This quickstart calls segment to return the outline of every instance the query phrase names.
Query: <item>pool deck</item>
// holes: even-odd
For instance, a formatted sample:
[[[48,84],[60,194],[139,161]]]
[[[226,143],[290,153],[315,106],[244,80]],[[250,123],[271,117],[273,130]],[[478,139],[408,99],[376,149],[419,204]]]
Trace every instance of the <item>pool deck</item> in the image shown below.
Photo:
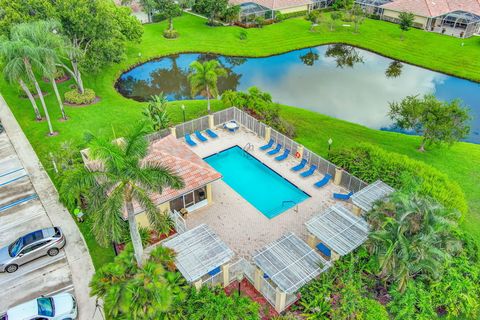
[[[253,144],[254,148],[248,152],[312,197],[298,204],[298,214],[293,207],[271,219],[269,219],[220,179],[212,184],[213,203],[195,211],[188,215],[186,222],[189,229],[204,223],[208,224],[219,236],[239,256],[249,260],[254,252],[269,243],[277,239],[287,232],[293,232],[306,241],[307,231],[304,224],[310,217],[337,202],[332,196],[334,192],[347,192],[342,188],[335,185],[331,182],[322,188],[315,188],[314,183],[322,179],[323,175],[318,172],[308,178],[302,178],[299,173],[289,170],[300,161],[291,156],[281,162],[274,160],[274,156],[269,156],[263,151],[259,150],[260,146],[264,145],[265,141],[242,127],[235,134],[219,129],[215,130],[220,137],[216,139],[210,139],[206,142],[191,148],[196,154],[203,158],[238,145],[242,148],[248,143]]]

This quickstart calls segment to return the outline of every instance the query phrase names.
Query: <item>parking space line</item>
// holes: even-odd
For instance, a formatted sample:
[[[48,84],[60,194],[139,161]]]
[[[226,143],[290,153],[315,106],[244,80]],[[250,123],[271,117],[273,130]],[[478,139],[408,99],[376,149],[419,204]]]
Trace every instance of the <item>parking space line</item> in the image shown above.
[[[15,227],[20,225],[24,223],[35,219],[41,216],[44,216],[44,213],[40,211],[36,213],[36,214],[28,216],[24,218],[19,220],[20,219],[15,220],[12,222],[8,224],[5,224],[0,227],[0,233],[1,233],[8,230],[8,229],[12,229]]]
[[[0,177],[2,177],[12,174],[21,170],[24,170],[23,166],[22,168],[18,168],[2,174],[0,174]]]
[[[5,182],[0,184],[0,187],[2,187],[11,183],[27,176],[29,175],[25,172],[26,173],[22,175],[14,178]]]
[[[2,212],[13,207],[21,204],[26,202],[30,200],[37,199],[38,197],[38,195],[36,193],[31,195],[13,202],[4,206],[0,207],[0,212]]]
[[[53,295],[65,292],[72,293],[74,292],[74,288],[73,284],[71,284],[67,286],[51,292],[42,295],[47,296],[53,296]]]

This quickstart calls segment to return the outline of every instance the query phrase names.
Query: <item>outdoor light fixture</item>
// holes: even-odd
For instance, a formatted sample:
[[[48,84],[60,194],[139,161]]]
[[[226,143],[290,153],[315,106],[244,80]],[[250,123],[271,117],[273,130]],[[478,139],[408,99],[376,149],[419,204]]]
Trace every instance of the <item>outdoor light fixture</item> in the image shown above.
[[[331,147],[331,146],[333,142],[332,138],[329,138],[328,142],[329,148],[328,146],[328,151],[330,151]]]
[[[183,114],[183,122],[187,121],[186,120],[185,107],[185,106],[186,105],[182,104],[181,107]]]

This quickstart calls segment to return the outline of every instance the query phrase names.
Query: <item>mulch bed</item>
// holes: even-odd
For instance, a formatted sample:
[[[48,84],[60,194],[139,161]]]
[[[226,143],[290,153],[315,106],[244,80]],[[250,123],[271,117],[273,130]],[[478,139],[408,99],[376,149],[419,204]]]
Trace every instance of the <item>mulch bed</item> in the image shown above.
[[[69,103],[65,101],[64,104],[65,105],[71,107],[84,107],[88,106],[93,105],[101,101],[101,98],[97,96],[94,100],[93,102],[86,104],[77,104]]]
[[[68,75],[64,75],[63,77],[55,79],[55,82],[58,84],[65,82],[71,79],[70,78]],[[43,80],[44,82],[48,83],[51,81],[47,78],[43,78]]]
[[[150,231],[150,238],[149,245],[153,245],[175,234],[176,230],[172,228],[168,234],[159,234],[157,231],[153,230]],[[125,243],[114,243],[113,246],[114,246],[114,250],[116,254],[117,255],[123,251],[125,247]]]
[[[260,311],[261,320],[269,320],[274,317],[280,315],[275,310],[263,296],[254,287],[246,278],[241,281],[240,288],[241,294],[247,296],[251,299],[256,302],[260,305],[259,311]],[[238,292],[238,281],[235,281],[225,288],[224,289],[227,295],[230,295]]]

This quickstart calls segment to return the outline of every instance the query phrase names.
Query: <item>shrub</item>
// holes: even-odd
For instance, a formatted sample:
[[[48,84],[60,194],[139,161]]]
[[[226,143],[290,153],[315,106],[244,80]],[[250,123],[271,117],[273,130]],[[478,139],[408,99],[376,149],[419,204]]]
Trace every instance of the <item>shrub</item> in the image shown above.
[[[385,151],[384,149],[368,144],[360,144],[359,146],[334,151],[330,153],[329,160],[366,182],[370,183],[379,179],[397,189],[402,189],[406,181],[404,178],[407,175],[419,180],[418,191],[421,194],[432,197],[447,208],[456,209],[463,213],[467,212],[468,206],[463,192],[458,184],[450,179],[447,175],[421,161],[414,160],[406,156],[391,152]]]
[[[177,31],[178,30],[172,29],[173,30],[167,29],[165,30],[164,30],[163,34],[165,38],[170,39],[174,39],[178,37],[179,35]]]
[[[284,20],[287,19],[298,17],[301,17],[307,15],[308,11],[306,10],[302,11],[292,12],[282,14]]]
[[[152,18],[152,21],[155,23],[163,21],[167,19],[167,18],[164,13],[155,13]]]
[[[242,30],[239,34],[239,39],[242,40],[246,40],[248,37],[248,33],[244,30]]]
[[[80,105],[85,104],[89,104],[95,101],[96,97],[95,91],[91,89],[86,88],[84,94],[79,93],[77,89],[74,89],[65,93],[65,102],[72,104]]]
[[[265,18],[261,16],[259,16],[255,18],[255,23],[257,27],[262,28],[265,24]]]
[[[372,319],[379,320],[389,320],[389,316],[387,311],[385,307],[380,303],[376,300],[368,298],[364,298],[361,304],[361,310],[358,316],[358,320],[368,320]]]
[[[280,22],[284,20],[285,20],[285,18],[284,14],[278,11],[275,14],[275,20],[276,22]]]

